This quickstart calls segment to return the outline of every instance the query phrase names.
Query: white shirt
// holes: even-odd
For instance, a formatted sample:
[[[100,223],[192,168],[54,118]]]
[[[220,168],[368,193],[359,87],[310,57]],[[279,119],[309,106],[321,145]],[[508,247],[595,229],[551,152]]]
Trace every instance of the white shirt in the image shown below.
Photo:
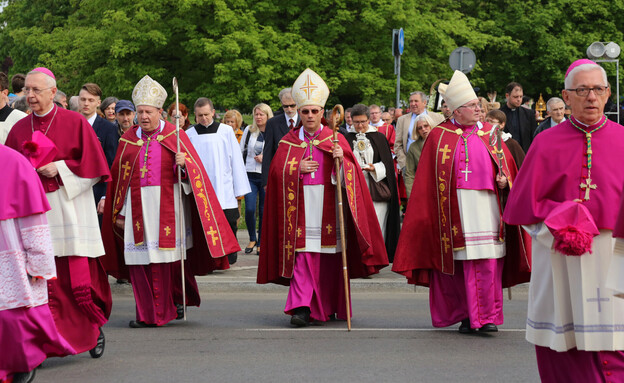
[[[262,163],[255,160],[254,157],[263,153],[265,133],[258,130],[256,132],[250,133],[250,126],[247,126],[245,129],[241,139],[240,146],[241,153],[244,153],[246,144],[247,142],[247,151],[246,158],[244,158],[245,166],[246,171],[250,173],[262,173]],[[248,142],[247,139],[247,135],[250,135]]]

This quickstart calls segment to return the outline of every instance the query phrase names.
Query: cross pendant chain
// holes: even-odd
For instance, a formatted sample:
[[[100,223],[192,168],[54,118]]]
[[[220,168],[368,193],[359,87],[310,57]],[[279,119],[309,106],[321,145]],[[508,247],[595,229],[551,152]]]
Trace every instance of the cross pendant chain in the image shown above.
[[[465,181],[468,182],[468,174],[473,172],[471,171],[469,171],[467,165],[466,168],[463,170],[459,172],[466,174],[465,175]]]

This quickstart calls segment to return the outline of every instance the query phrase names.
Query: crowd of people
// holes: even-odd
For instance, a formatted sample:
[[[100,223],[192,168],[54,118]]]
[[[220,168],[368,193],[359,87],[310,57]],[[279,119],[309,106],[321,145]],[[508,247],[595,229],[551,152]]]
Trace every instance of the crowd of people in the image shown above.
[[[478,96],[465,74],[456,70],[449,82],[438,85],[439,100],[432,103],[423,91],[409,93],[409,111],[359,103],[346,109],[343,117],[325,113],[330,90],[318,73],[308,69],[276,96],[282,107],[274,112],[266,102],[253,107],[251,124],[245,126],[240,112],[230,108],[219,122],[212,99],[200,96],[191,109],[175,102],[162,109],[171,93],[147,75],[138,81],[129,99],[105,97],[98,84],[86,83],[72,98],[58,90],[54,73],[43,66],[13,78],[11,94],[7,75],[0,73],[0,158],[9,172],[0,190],[0,266],[8,277],[0,281],[0,348],[15,351],[0,357],[0,382],[32,382],[35,368],[47,357],[89,352],[94,359],[103,355],[106,340],[102,329],[110,315],[112,299],[108,276],[131,283],[137,308],[129,328],[159,327],[186,316],[186,306],[199,306],[201,299],[195,277],[235,265],[240,247],[236,238],[242,203],[250,242],[243,252],[259,254],[257,282],[289,285],[284,311],[293,326],[303,327],[315,322],[350,319],[349,279],[371,276],[389,264],[410,283],[429,287],[430,309],[433,327],[458,326],[459,333],[494,333],[504,323],[503,288],[530,282],[526,339],[535,345],[539,372],[543,382],[624,380],[624,285],[618,271],[624,270],[624,171],[616,164],[624,150],[624,128],[603,114],[611,92],[604,69],[591,60],[577,60],[567,69],[562,96],[548,99],[546,120],[524,105],[522,84],[510,82],[502,105]]]

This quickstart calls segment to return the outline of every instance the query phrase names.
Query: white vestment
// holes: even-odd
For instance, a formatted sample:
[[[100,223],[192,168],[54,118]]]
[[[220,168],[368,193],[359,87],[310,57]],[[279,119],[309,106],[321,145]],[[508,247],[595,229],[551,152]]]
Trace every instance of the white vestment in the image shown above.
[[[78,256],[95,258],[105,254],[99,226],[96,208],[93,202],[93,195],[92,188],[101,178],[86,179],[80,177],[71,172],[63,160],[53,162],[57,167],[59,175],[63,183],[58,190],[45,194],[52,209],[46,213],[52,239],[55,256]]]
[[[614,297],[614,291],[607,286],[607,278],[613,257],[614,241],[611,230],[600,230],[600,235],[594,237],[591,254],[587,253],[580,256],[566,256],[553,249],[553,236],[545,224],[539,224],[524,226],[532,237],[532,257],[533,263],[529,294],[526,337],[529,342],[558,351],[565,351],[575,348],[586,351],[615,350],[624,350],[624,300]]]
[[[216,133],[210,134],[198,134],[194,126],[185,132],[199,155],[210,180],[222,209],[228,209],[239,208],[236,198],[252,192],[248,179],[239,144],[231,127],[220,123]]]
[[[15,123],[27,115],[27,114],[19,110],[14,109],[9,115],[5,121],[0,121],[0,144],[4,144],[7,138],[10,131]]]

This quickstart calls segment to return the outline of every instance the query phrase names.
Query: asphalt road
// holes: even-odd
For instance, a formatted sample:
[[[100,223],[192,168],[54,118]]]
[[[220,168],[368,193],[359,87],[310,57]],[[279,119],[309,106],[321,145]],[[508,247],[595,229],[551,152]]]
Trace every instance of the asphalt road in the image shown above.
[[[351,333],[346,331],[346,322],[339,321],[301,329],[290,328],[288,316],[282,314],[287,292],[285,288],[262,291],[202,293],[203,302],[200,308],[189,308],[188,321],[176,321],[163,328],[131,329],[127,323],[134,318],[134,300],[129,288],[116,288],[114,292],[114,306],[110,321],[104,328],[107,343],[105,353],[101,359],[91,359],[88,353],[69,357],[47,359],[38,370],[35,382],[154,382],[362,382],[539,382],[533,346],[524,340],[524,323],[526,316],[526,291],[514,292],[514,300],[505,302],[506,321],[498,333],[483,335],[460,335],[454,328],[434,329],[430,322],[427,292],[393,291],[368,291],[364,288],[354,289],[352,297],[353,316]]]

